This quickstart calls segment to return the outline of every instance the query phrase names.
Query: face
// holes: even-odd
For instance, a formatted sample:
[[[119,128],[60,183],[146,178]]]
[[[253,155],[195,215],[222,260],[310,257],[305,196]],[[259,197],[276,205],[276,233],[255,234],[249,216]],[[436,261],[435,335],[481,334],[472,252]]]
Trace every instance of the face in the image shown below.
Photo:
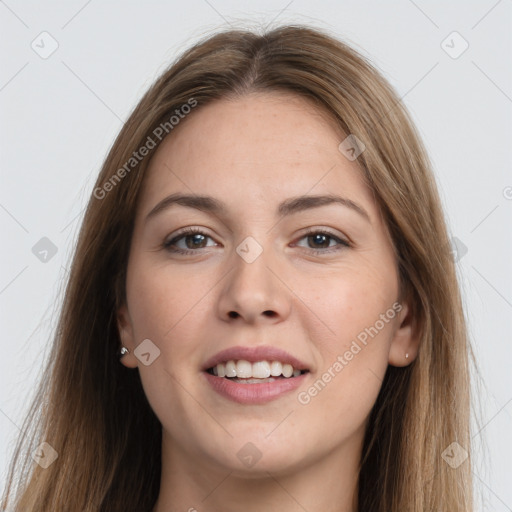
[[[138,204],[127,272],[127,303],[117,312],[121,339],[131,352],[121,360],[127,367],[138,368],[145,393],[163,428],[164,443],[186,460],[243,474],[270,471],[281,475],[335,454],[347,456],[360,448],[368,415],[377,397],[388,364],[406,365],[417,355],[407,320],[408,304],[398,304],[399,284],[396,263],[386,227],[356,161],[349,160],[337,147],[346,137],[322,114],[302,98],[275,93],[255,93],[236,100],[219,100],[195,111],[161,144],[151,161]],[[232,347],[275,347],[303,362],[308,371],[298,377],[281,377],[268,384],[238,382],[206,372],[203,368],[215,354]],[[199,203],[161,201],[174,194],[212,197],[215,201]],[[286,359],[263,351],[257,361]],[[261,397],[251,386],[265,387],[266,393],[282,392]],[[339,197],[339,201],[312,199],[318,196]],[[250,463],[244,455],[256,457],[257,463]]]

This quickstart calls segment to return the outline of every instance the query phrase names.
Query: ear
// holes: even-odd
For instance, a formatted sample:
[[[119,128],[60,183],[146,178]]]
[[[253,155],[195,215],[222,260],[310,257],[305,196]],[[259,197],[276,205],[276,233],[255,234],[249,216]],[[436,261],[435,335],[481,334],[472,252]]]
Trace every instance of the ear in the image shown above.
[[[414,315],[409,303],[405,302],[398,314],[398,326],[391,343],[389,355],[389,363],[391,366],[402,367],[406,366],[416,359],[419,350],[420,340],[420,332],[417,320]],[[406,353],[409,356],[406,358]]]
[[[138,367],[138,361],[134,354],[134,351],[136,347],[134,340],[133,328],[131,319],[126,304],[124,304],[117,310],[117,325],[121,342],[124,347],[128,348],[129,352],[120,358],[120,362],[125,366],[129,368],[134,368]]]

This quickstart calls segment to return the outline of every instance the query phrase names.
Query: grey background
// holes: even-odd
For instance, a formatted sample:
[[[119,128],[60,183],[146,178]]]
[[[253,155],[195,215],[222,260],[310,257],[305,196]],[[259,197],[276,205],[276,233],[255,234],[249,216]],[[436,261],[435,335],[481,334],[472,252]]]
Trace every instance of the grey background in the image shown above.
[[[83,1],[45,2],[5,0],[0,3],[2,65],[0,70],[1,162],[0,219],[2,234],[0,293],[2,332],[0,363],[0,488],[5,484],[7,463],[48,348],[69,266],[69,257],[94,180],[117,132],[144,91],[177,54],[210,31],[227,26],[250,27],[289,22],[304,23],[327,29],[369,57],[396,89],[415,120],[433,162],[449,228],[459,252],[458,270],[471,334],[483,383],[476,397],[481,404],[480,424],[474,426],[475,478],[481,510],[512,511],[511,467],[512,453],[512,379],[510,370],[512,314],[512,177],[511,168],[512,138],[512,1],[399,1],[394,2],[331,0],[295,1],[193,0],[186,2]],[[58,43],[56,51],[45,59],[39,55],[52,49]],[[459,55],[466,40],[470,47]]]

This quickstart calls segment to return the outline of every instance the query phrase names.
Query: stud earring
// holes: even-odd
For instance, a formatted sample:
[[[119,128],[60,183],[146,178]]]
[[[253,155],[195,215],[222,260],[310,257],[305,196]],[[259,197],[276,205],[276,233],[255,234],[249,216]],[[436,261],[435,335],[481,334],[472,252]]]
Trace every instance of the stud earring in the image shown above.
[[[129,349],[124,346],[122,346],[118,353],[119,357],[121,358],[126,354],[130,353]]]
[[[409,355],[407,352],[405,355],[406,360],[407,358],[408,360]]]

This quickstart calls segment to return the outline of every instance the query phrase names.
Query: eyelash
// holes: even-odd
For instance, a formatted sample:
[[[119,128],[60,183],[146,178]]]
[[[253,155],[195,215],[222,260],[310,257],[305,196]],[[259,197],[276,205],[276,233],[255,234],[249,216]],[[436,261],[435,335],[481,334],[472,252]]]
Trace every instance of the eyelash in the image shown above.
[[[177,253],[185,255],[190,255],[198,252],[198,249],[183,249],[171,248],[174,244],[183,238],[195,234],[200,234],[204,235],[208,238],[213,239],[199,228],[190,227],[189,228],[185,228],[176,236],[170,240],[163,243],[162,247],[168,251],[173,253]],[[303,234],[299,240],[315,234],[325,235],[331,239],[332,239],[340,243],[337,248],[316,249],[307,249],[311,252],[316,255],[335,252],[351,247],[350,243],[336,236],[331,232],[324,230],[313,229]]]

